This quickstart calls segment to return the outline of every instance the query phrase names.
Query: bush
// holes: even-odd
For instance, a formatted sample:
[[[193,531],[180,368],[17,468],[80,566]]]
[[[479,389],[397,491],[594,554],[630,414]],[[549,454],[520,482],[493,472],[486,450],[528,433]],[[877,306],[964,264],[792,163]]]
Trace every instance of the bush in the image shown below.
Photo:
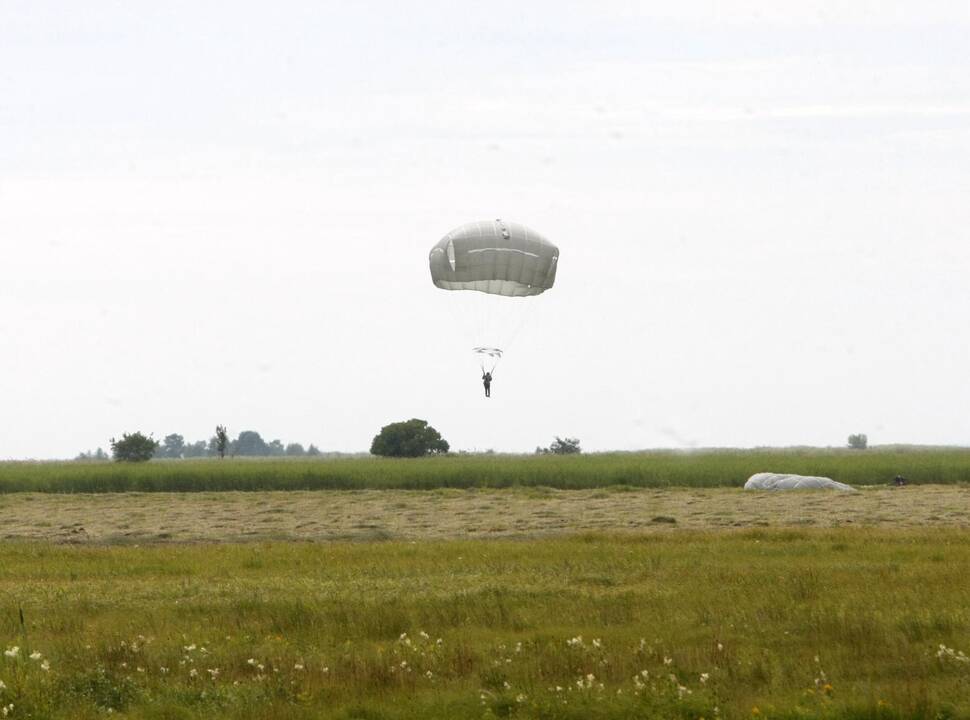
[[[143,462],[151,459],[159,445],[158,441],[139,432],[131,434],[124,433],[121,440],[116,440],[112,438],[110,442],[113,456],[116,461],[137,462]]]
[[[860,434],[853,434],[848,436],[848,447],[852,449],[861,449],[863,450],[867,448],[868,439],[866,434]]]
[[[581,453],[580,442],[579,438],[561,438],[556,436],[554,442],[547,448],[537,447],[535,452],[537,455],[552,454],[560,455],[575,454]]]
[[[393,423],[383,427],[378,435],[374,439],[370,450],[371,454],[389,457],[418,457],[448,452],[449,444],[443,439],[438,431],[429,425],[426,421],[418,419],[413,419],[406,421]]]

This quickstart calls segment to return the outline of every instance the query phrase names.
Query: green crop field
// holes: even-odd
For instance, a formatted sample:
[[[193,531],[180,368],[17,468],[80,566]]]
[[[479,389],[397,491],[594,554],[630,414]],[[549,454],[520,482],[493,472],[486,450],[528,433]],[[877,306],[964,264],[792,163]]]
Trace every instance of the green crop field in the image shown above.
[[[145,464],[76,462],[0,464],[0,492],[170,492],[348,489],[407,489],[536,486],[570,489],[623,485],[638,487],[739,487],[752,473],[768,471],[827,476],[853,485],[888,484],[900,472],[914,483],[952,484],[970,482],[970,449],[872,449],[864,451],[806,449],[802,450],[741,450],[594,454],[577,456],[456,455],[432,458],[391,460],[366,457],[339,459],[261,459],[153,461]]]
[[[965,577],[970,563],[970,534],[957,530],[901,531],[871,530],[760,530],[625,537],[606,534],[542,540],[300,544],[296,543],[119,547],[0,543],[0,704],[11,718],[341,718],[753,718],[970,718],[970,595]]]

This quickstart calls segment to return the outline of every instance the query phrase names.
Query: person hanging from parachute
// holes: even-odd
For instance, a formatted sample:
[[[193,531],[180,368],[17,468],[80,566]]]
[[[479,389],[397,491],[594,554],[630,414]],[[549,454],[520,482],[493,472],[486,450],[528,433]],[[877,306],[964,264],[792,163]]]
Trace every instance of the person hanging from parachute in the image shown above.
[[[479,365],[482,373],[481,377],[485,390],[485,397],[490,398],[490,389],[493,378],[492,374],[496,367],[502,356],[502,350],[497,348],[489,347],[477,347],[472,349],[479,359]]]
[[[537,296],[553,287],[559,258],[559,248],[525,225],[499,220],[468,223],[452,230],[430,250],[429,261],[432,281],[437,288],[450,291],[472,291],[518,306],[522,298]],[[497,347],[476,347],[472,350],[479,360],[486,397],[490,397],[490,388],[495,367],[502,357],[503,350]],[[475,333],[483,340],[492,340],[480,327]]]

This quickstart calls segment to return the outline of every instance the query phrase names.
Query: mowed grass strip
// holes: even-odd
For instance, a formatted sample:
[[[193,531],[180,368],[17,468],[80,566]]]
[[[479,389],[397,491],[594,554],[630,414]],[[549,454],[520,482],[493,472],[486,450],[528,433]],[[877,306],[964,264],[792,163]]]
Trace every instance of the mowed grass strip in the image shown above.
[[[735,532],[627,536],[591,535],[550,540],[90,547],[0,543],[0,697],[24,717],[95,718],[110,711],[134,718],[518,718],[758,717],[905,718],[970,717],[970,639],[970,608],[965,572],[970,565],[970,535],[962,531],[752,530]]]
[[[873,449],[863,451],[806,449],[802,450],[741,450],[591,454],[578,456],[455,455],[420,459],[383,459],[368,457],[333,459],[256,459],[156,461],[141,464],[80,462],[0,463],[0,493],[23,492],[101,493],[106,492],[170,492],[367,489],[498,488],[521,486],[542,486],[563,489],[586,489],[617,485],[637,487],[739,487],[754,473],[767,471],[826,476],[854,485],[888,484],[899,473],[915,484],[970,483],[970,449],[909,450]]]
[[[680,531],[772,527],[970,527],[970,487],[963,485],[923,485],[906,487],[867,487],[852,493],[826,491],[752,492],[734,488],[685,488],[651,489],[620,486],[581,490],[558,490],[549,488],[394,490],[336,490],[253,492],[66,494],[21,493],[0,495],[0,540],[41,540],[62,543],[128,544],[154,542],[237,542],[271,540],[322,541],[418,540],[520,538],[595,532],[663,533]]]

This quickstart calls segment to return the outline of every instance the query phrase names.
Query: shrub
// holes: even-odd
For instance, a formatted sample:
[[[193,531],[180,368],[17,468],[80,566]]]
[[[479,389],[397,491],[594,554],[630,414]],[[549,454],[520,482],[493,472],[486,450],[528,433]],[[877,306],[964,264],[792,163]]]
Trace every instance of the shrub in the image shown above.
[[[110,442],[113,456],[116,461],[137,462],[149,461],[160,444],[150,436],[146,436],[139,432],[130,434],[125,433],[120,441],[112,438]]]
[[[372,454],[389,457],[418,457],[448,452],[449,444],[443,439],[438,431],[429,425],[426,421],[418,419],[413,419],[406,421],[393,423],[383,427],[378,435],[374,439],[370,450]]]

